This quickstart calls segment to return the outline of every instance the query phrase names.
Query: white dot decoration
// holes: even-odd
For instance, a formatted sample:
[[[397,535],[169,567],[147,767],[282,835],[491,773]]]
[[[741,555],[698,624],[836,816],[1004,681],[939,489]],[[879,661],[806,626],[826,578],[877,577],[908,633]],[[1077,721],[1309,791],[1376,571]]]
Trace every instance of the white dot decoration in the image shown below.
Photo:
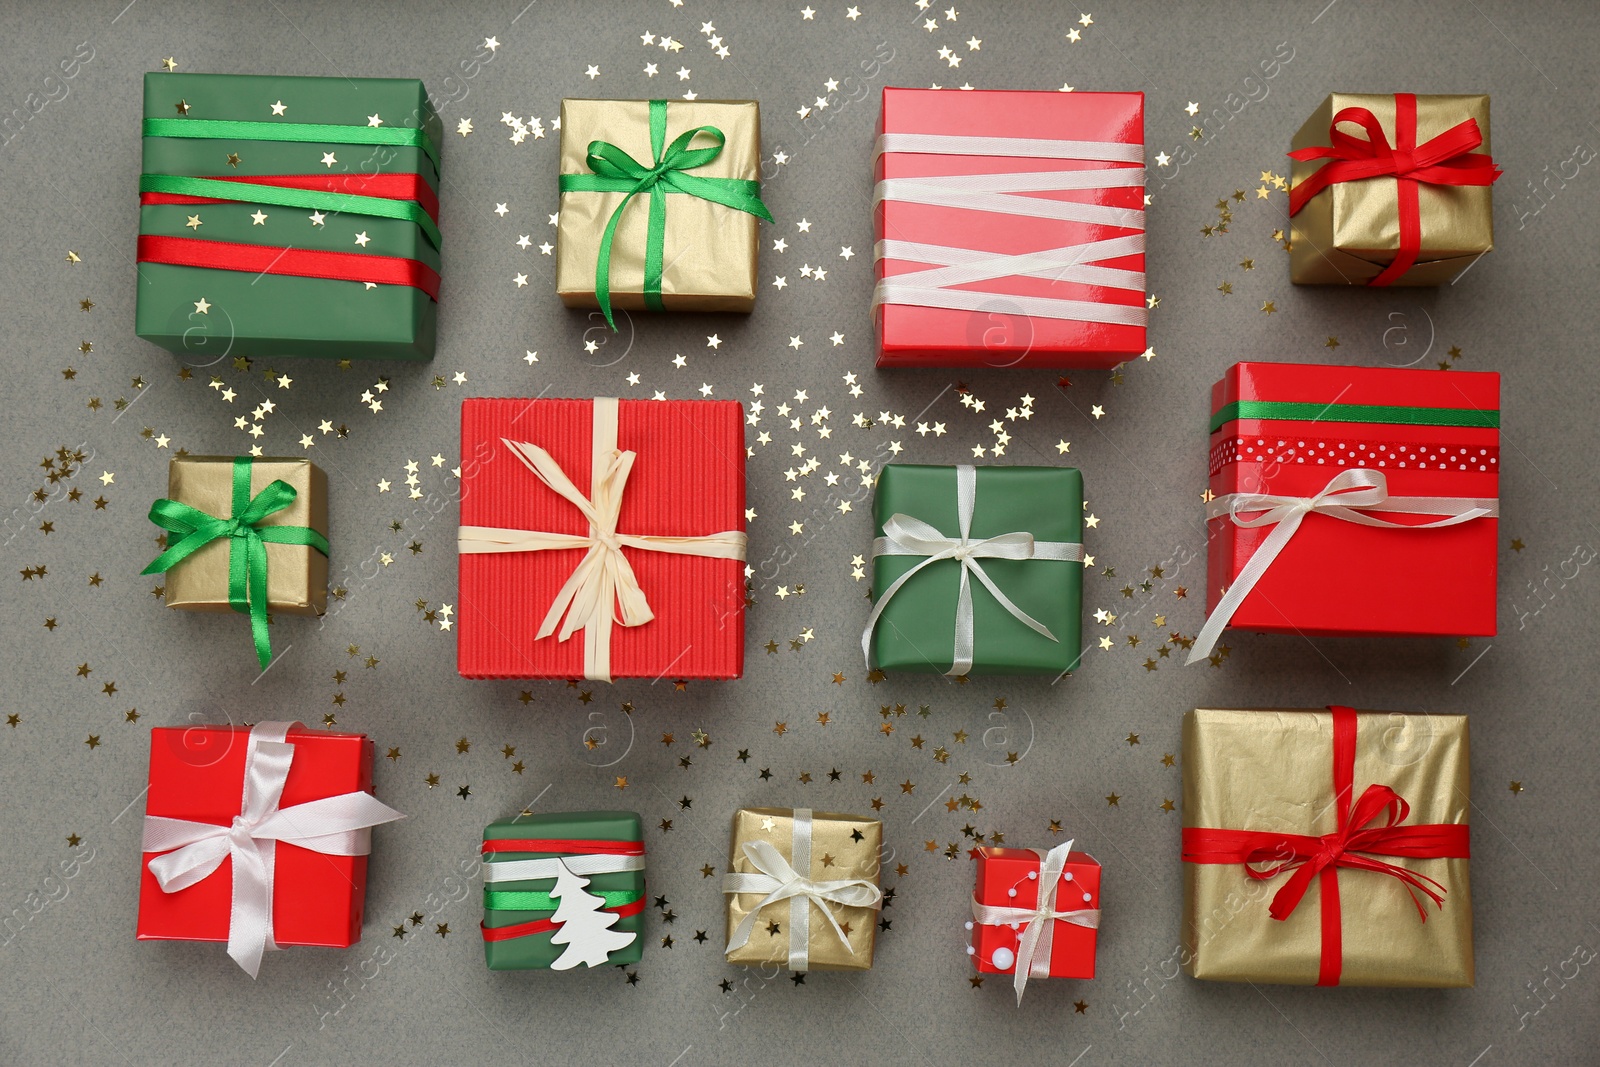
[[[971,931],[974,927],[974,921],[968,920],[964,925],[966,930]]]
[[[1086,903],[1091,901],[1092,897],[1088,892],[1082,894],[1082,900]]]
[[[1012,888],[1007,891],[1009,898],[1015,898],[1018,894],[1016,888]]]
[[[1211,446],[1209,457],[1209,474],[1216,475],[1231,463],[1250,462],[1268,466],[1285,463],[1366,467],[1375,466],[1414,467],[1418,469],[1490,472],[1498,469],[1498,448],[1442,444],[1435,442],[1376,441],[1370,444],[1361,441],[1352,449],[1346,441],[1268,441],[1262,438],[1228,437]]]
[[[966,946],[966,952],[969,956],[975,955],[976,949],[970,944]]]
[[[1073,881],[1073,873],[1070,871],[1064,871],[1062,876],[1063,880],[1069,882]]]
[[[1009,925],[1010,929],[1014,931],[1019,931],[1021,923],[1014,922]]]
[[[1015,954],[1010,948],[1000,947],[994,950],[991,959],[994,966],[1001,971],[1011,970],[1015,963]]]
[[[1027,874],[1028,880],[1036,880],[1038,876],[1038,872],[1030,870]]]

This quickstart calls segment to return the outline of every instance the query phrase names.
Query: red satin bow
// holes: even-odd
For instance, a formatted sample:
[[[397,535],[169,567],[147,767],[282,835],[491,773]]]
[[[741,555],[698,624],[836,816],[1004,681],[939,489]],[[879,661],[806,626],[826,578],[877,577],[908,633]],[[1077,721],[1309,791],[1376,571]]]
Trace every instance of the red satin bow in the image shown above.
[[[1468,119],[1419,146],[1417,142],[1417,102],[1415,94],[1397,93],[1395,97],[1395,147],[1391,147],[1377,118],[1367,108],[1345,108],[1335,114],[1329,128],[1330,146],[1315,146],[1287,153],[1297,161],[1333,159],[1290,190],[1290,214],[1295,216],[1310,199],[1334,184],[1390,176],[1397,179],[1400,244],[1395,259],[1368,284],[1386,287],[1400,278],[1415,262],[1421,250],[1419,183],[1453,186],[1489,186],[1502,174],[1490,155],[1473,152],[1484,140],[1475,119]],[[1339,125],[1347,122],[1360,126],[1367,134],[1365,140],[1340,131]]]
[[[1442,909],[1445,886],[1426,875],[1377,859],[1374,855],[1417,858],[1468,858],[1471,828],[1463,824],[1400,825],[1409,817],[1409,804],[1389,787],[1371,784],[1352,806],[1355,747],[1357,727],[1356,713],[1348,707],[1332,707],[1334,733],[1333,774],[1337,822],[1335,831],[1321,836],[1206,828],[1184,828],[1182,861],[1197,863],[1243,863],[1251,878],[1264,881],[1287,871],[1293,872],[1271,902],[1269,911],[1273,919],[1286,920],[1303,899],[1314,877],[1320,881],[1322,943],[1318,985],[1338,985],[1342,966],[1342,932],[1338,868],[1353,868],[1387,875],[1402,881],[1424,922],[1427,916],[1419,891]]]

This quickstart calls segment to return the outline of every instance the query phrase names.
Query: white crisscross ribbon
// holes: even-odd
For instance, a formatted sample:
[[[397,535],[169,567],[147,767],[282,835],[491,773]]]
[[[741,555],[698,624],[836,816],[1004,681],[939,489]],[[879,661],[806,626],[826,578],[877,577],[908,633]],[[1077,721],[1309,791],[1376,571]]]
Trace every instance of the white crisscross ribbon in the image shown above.
[[[1120,228],[1137,232],[1117,237],[1018,254],[1005,254],[887,238],[875,243],[875,258],[936,265],[880,279],[875,288],[872,305],[897,304],[970,311],[1002,310],[1028,316],[1144,327],[1148,317],[1143,303],[1128,305],[957,288],[998,278],[1025,276],[1144,293],[1144,272],[1102,266],[1098,263],[1145,252],[1144,211],[1030,195],[1058,191],[1144,187],[1143,146],[1138,143],[886,133],[879,137],[876,152],[1032,158],[1103,163],[1102,167],[1008,173],[885,178],[875,185],[874,204],[886,200]]]
[[[974,617],[970,578],[976,578],[1008,613],[1052,642],[1059,639],[1007,597],[984,570],[981,558],[1082,562],[1085,550],[1081,543],[1036,540],[1030,533],[1019,531],[973,541],[969,534],[975,508],[976,470],[972,464],[956,465],[958,536],[950,537],[920,519],[898,512],[884,523],[884,536],[874,540],[873,556],[915,556],[926,557],[891,583],[879,598],[868,619],[861,644],[870,668],[872,635],[888,603],[907,582],[924,569],[941,560],[954,559],[960,564],[952,665],[944,674],[958,677],[972,670],[974,651]]]
[[[295,745],[286,740],[287,731],[300,723],[262,722],[251,728],[247,741],[240,812],[229,825],[145,815],[142,851],[163,853],[147,863],[163,892],[175,893],[208,878],[226,859],[231,861],[232,895],[227,953],[254,979],[265,951],[279,949],[272,934],[276,846],[280,841],[327,855],[360,856],[371,853],[370,827],[406,817],[366,792],[350,792],[280,809],[279,802],[294,757]]]
[[[746,534],[742,531],[727,531],[701,536],[640,535],[616,531],[628,475],[638,454],[618,449],[618,400],[612,397],[593,400],[591,490],[585,497],[546,450],[536,445],[502,438],[502,443],[549,488],[574,505],[590,523],[587,534],[563,534],[511,528],[460,526],[457,549],[463,554],[585,549],[585,554],[551,604],[536,637],[541,640],[555,632],[562,642],[581,629],[584,633],[584,677],[589,679],[611,681],[610,648],[613,625],[640,626],[655,617],[622,548],[737,560],[746,558]]]
[[[815,880],[798,872],[811,870],[812,832],[812,809],[796,808],[792,816],[791,859],[786,861],[776,847],[765,841],[744,842],[741,849],[758,873],[728,873],[723,878],[724,894],[764,894],[760,902],[747,913],[730,938],[725,951],[730,953],[748,942],[759,913],[768,905],[789,899],[789,969],[801,972],[809,970],[809,914],[813,904],[828,920],[841,943],[853,955],[855,951],[827,903],[877,909],[883,898],[878,884],[865,878]]]
[[[1049,850],[1029,849],[1041,859],[1036,906],[1032,909],[984,904],[975,895],[970,906],[974,921],[979,924],[993,926],[1020,924],[1014,970],[1014,991],[1019,1006],[1028,978],[1049,978],[1055,921],[1062,921],[1090,929],[1098,929],[1101,913],[1099,909],[1058,910],[1056,904],[1065,864],[1074,842],[1070,840]]]
[[[1310,514],[1317,513],[1335,519],[1368,526],[1407,530],[1424,530],[1456,525],[1480,518],[1499,516],[1497,498],[1435,497],[1390,497],[1384,472],[1368,468],[1341,470],[1314,496],[1302,497],[1260,493],[1235,493],[1213,498],[1208,507],[1208,519],[1226,517],[1241,528],[1273,527],[1222,596],[1198,634],[1185,665],[1206,659],[1233,615]],[[1437,521],[1422,523],[1396,523],[1366,513],[1384,512],[1442,516]]]

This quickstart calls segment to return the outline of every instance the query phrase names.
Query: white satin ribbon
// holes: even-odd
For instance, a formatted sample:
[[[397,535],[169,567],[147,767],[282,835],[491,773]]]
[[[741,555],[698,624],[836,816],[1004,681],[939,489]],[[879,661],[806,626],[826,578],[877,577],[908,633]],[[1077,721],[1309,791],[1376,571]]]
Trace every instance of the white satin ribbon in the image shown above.
[[[618,400],[612,397],[593,400],[591,491],[586,498],[545,449],[532,444],[502,438],[502,443],[547,486],[575,506],[590,523],[587,535],[477,526],[460,526],[457,547],[462,554],[584,549],[588,550],[551,604],[536,636],[539,640],[559,631],[558,640],[564,642],[581,628],[584,632],[584,676],[589,679],[610,681],[610,646],[613,623],[632,628],[649,622],[655,617],[622,548],[737,560],[746,559],[746,534],[738,530],[700,536],[625,535],[616,531],[627,479],[637,453],[618,449]]]
[[[874,288],[873,305],[894,304],[971,311],[1003,311],[1042,318],[1141,326],[1148,321],[1143,301],[1133,306],[1041,296],[1022,296],[957,288],[975,282],[1019,276],[1144,292],[1144,272],[1093,266],[1097,261],[1144,253],[1145,214],[1142,210],[1025,195],[1030,193],[1143,187],[1145,179],[1142,144],[900,133],[885,133],[878,138],[876,153],[971,155],[1140,164],[1136,167],[1118,166],[992,174],[946,175],[886,178],[875,184],[874,204],[885,200],[1130,229],[1138,232],[1116,238],[1015,255],[1003,255],[959,247],[893,240],[878,241],[874,261],[887,259],[938,264],[932,268],[883,277]]]
[[[971,136],[888,132],[876,138],[874,157],[890,152],[976,156],[1094,160],[1114,162],[1144,163],[1144,145],[1135,143],[1043,139],[1037,138]]]
[[[280,800],[296,748],[285,739],[288,730],[299,723],[265,721],[252,727],[247,742],[240,813],[227,825],[146,815],[143,828],[142,851],[163,853],[147,863],[163,892],[177,892],[208,878],[226,858],[231,860],[232,898],[227,952],[243,969],[256,978],[264,951],[279,949],[272,934],[276,844],[284,842],[327,855],[357,856],[370,854],[370,827],[406,817],[366,792],[351,792],[280,809]]]
[[[597,854],[493,862],[483,864],[484,880],[488,883],[536,879],[555,878],[563,867],[573,875],[581,876],[645,870],[645,856],[627,856],[607,854]]]
[[[985,558],[1082,562],[1085,550],[1081,543],[1037,541],[1028,532],[1014,532],[974,541],[970,537],[970,527],[975,508],[976,472],[973,464],[956,465],[958,537],[952,539],[924,521],[899,512],[884,523],[885,536],[875,539],[872,556],[918,556],[926,557],[895,580],[878,599],[868,619],[862,640],[863,653],[871,667],[871,638],[882,613],[894,595],[916,574],[940,560],[953,559],[959,563],[960,580],[955,624],[953,662],[945,674],[958,677],[971,671],[974,653],[974,615],[969,576],[976,578],[1008,613],[1050,641],[1059,641],[1049,630],[1011,601],[989,577],[979,560]]]
[[[1288,543],[1306,516],[1314,512],[1336,519],[1373,527],[1424,530],[1461,524],[1482,517],[1498,517],[1498,500],[1493,498],[1435,497],[1389,497],[1385,473],[1369,468],[1349,468],[1334,475],[1320,492],[1307,498],[1260,493],[1236,493],[1214,498],[1209,504],[1208,519],[1226,516],[1238,527],[1275,527],[1246,563],[1217,604],[1197,636],[1185,665],[1206,659],[1236,610]],[[1387,512],[1444,516],[1436,521],[1416,524],[1391,522],[1365,512]],[[1249,512],[1260,512],[1252,518],[1240,517]]]
[[[1032,909],[983,904],[973,897],[971,908],[974,922],[992,926],[1022,924],[1014,969],[1014,991],[1019,1006],[1028,978],[1049,978],[1055,921],[1062,921],[1090,929],[1098,929],[1101,913],[1099,909],[1056,910],[1056,899],[1062,880],[1063,869],[1074,842],[1070,840],[1049,850],[1029,849],[1041,858],[1036,906]]]
[[[762,900],[752,908],[736,928],[724,951],[730,953],[748,942],[759,914],[767,905],[789,899],[789,969],[802,972],[809,970],[809,915],[812,904],[823,913],[847,951],[854,953],[847,936],[827,905],[831,902],[850,907],[878,908],[883,896],[877,884],[866,879],[814,880],[797,872],[811,870],[812,809],[796,808],[792,818],[791,861],[786,861],[775,847],[766,841],[744,842],[742,852],[759,873],[727,873],[723,879],[724,894],[764,894]]]

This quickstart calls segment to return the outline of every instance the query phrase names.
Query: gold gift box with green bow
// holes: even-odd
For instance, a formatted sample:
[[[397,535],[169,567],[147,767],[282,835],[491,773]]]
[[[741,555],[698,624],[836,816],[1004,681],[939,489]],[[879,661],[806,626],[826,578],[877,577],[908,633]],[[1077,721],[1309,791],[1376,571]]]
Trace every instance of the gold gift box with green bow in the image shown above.
[[[263,670],[271,660],[267,612],[313,616],[325,613],[328,578],[328,486],[325,472],[305,459],[208,456],[185,456],[170,462],[168,497],[154,503],[149,518],[165,530],[162,553],[141,573],[163,575],[167,607],[196,611],[235,612],[249,616],[257,658]]]
[[[560,203],[557,254],[557,292],[567,307],[600,308],[611,322],[613,309],[750,312],[755,300],[759,219],[772,220],[760,197],[759,107],[755,101],[563,100],[561,109]]]

